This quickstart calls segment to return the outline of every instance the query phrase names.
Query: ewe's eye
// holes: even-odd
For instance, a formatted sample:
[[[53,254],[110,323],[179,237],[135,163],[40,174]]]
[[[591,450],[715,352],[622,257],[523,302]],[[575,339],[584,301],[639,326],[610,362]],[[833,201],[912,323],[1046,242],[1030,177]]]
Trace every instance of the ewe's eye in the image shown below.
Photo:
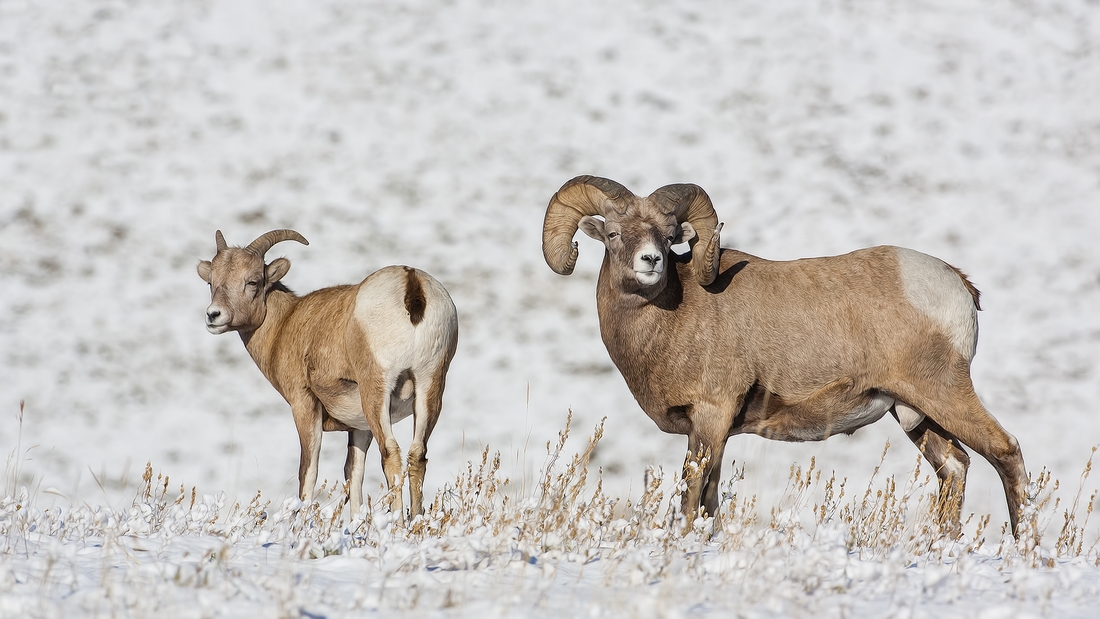
[[[614,239],[620,236],[620,232],[608,232],[607,237],[609,240]]]

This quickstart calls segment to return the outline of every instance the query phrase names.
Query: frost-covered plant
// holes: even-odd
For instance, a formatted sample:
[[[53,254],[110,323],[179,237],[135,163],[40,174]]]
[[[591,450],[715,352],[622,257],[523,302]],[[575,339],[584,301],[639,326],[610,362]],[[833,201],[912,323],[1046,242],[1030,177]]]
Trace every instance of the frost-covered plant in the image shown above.
[[[990,516],[971,516],[957,539],[941,519],[934,477],[921,475],[920,460],[904,483],[873,475],[862,492],[852,492],[849,480],[824,475],[813,459],[808,468],[792,465],[785,492],[764,512],[758,497],[744,490],[744,470],[736,468],[723,486],[717,516],[686,525],[680,510],[684,479],[667,479],[661,468],[648,469],[640,497],[609,497],[589,463],[602,435],[602,422],[578,452],[569,454],[569,420],[555,443],[547,443],[546,461],[532,490],[525,496],[500,472],[501,457],[486,449],[435,496],[424,515],[407,522],[389,513],[389,497],[374,497],[350,521],[340,517],[347,486],[322,484],[316,500],[308,503],[292,498],[275,503],[256,493],[246,503],[173,484],[147,464],[136,497],[124,508],[83,505],[40,509],[25,485],[0,497],[0,594],[19,581],[4,565],[14,559],[39,560],[43,590],[64,586],[75,568],[65,566],[77,548],[99,548],[105,565],[140,564],[136,551],[200,547],[160,572],[176,587],[237,589],[242,579],[269,590],[283,609],[293,607],[296,589],[280,572],[263,567],[274,559],[289,565],[334,556],[364,560],[385,583],[426,571],[495,571],[519,568],[552,575],[564,564],[598,572],[606,584],[626,586],[680,579],[740,584],[745,595],[765,599],[777,588],[806,593],[855,586],[870,565],[887,586],[915,564],[934,574],[964,568],[967,561],[994,561],[1000,570],[1043,570],[1065,561],[1100,566],[1096,533],[1088,528],[1097,493],[1084,500],[1091,459],[1086,464],[1077,493],[1065,509],[1057,495],[1058,485],[1046,471],[1034,480],[1036,502],[1024,521],[1026,534],[1014,540],[1004,525],[990,544]],[[400,607],[417,604],[418,595],[409,593],[389,600]],[[449,590],[437,603],[459,604],[460,594]],[[247,558],[261,552],[265,563]]]

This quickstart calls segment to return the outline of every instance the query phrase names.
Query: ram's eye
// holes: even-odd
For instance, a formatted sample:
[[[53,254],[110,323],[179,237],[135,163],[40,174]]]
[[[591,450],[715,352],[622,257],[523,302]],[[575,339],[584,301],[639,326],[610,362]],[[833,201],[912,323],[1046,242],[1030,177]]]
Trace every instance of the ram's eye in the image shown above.
[[[666,240],[671,243],[675,240],[675,237],[672,235],[670,235],[666,237]]]
[[[248,281],[246,284],[246,286],[251,286],[253,287],[258,286],[258,282],[256,281]]]
[[[610,241],[610,239],[614,239],[620,236],[620,232],[609,232],[607,233],[607,237]]]

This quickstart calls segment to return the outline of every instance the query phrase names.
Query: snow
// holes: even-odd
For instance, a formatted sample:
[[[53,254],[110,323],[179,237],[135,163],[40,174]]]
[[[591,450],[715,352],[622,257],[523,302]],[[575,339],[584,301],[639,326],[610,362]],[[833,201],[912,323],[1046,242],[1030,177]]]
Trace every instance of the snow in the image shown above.
[[[294,262],[285,283],[299,291],[353,281],[386,264],[415,264],[445,283],[459,308],[461,334],[441,417],[429,447],[426,495],[449,485],[486,446],[502,453],[502,469],[521,498],[537,481],[543,449],[574,411],[573,427],[588,429],[607,416],[606,432],[590,461],[610,496],[637,500],[648,466],[678,470],[685,439],[664,435],[641,413],[600,343],[593,294],[601,252],[584,237],[575,275],[558,277],[541,261],[540,238],[544,206],[557,187],[576,174],[606,175],[643,194],[671,182],[696,182],[708,191],[725,226],[722,243],[774,259],[841,253],[877,243],[907,246],[941,257],[967,272],[983,292],[975,384],[988,409],[1020,440],[1030,472],[1047,468],[1062,482],[1063,504],[1044,516],[1057,530],[1100,433],[1094,417],[1100,394],[1100,206],[1100,6],[1086,0],[919,2],[587,3],[563,0],[522,7],[488,0],[441,2],[81,2],[0,0],[0,402],[0,454],[10,455],[0,497],[27,489],[37,511],[130,510],[144,465],[233,505],[260,492],[276,506],[296,493],[297,438],[286,405],[260,375],[235,336],[209,336],[201,318],[209,296],[193,265],[213,255],[215,228],[237,245],[279,226],[300,230],[312,244],[274,249]],[[629,555],[615,569],[562,559],[552,575],[506,553],[494,564],[439,571],[420,545],[397,533],[379,561],[367,566],[351,552],[315,559],[263,552],[257,537],[241,536],[202,588],[174,581],[176,564],[202,573],[204,553],[224,547],[228,528],[160,538],[155,530],[67,538],[9,530],[0,557],[0,614],[94,616],[109,608],[134,614],[246,616],[290,610],[336,617],[359,609],[404,610],[415,585],[422,614],[721,614],[735,607],[745,614],[1086,615],[1098,589],[1095,557],[1059,558],[1052,567],[1003,566],[1011,557],[987,548],[946,561],[918,554],[853,559],[837,541],[784,541],[776,557],[754,542],[734,553],[716,542],[681,551],[661,578],[633,582],[643,555]],[[917,454],[889,419],[850,436],[797,446],[736,436],[726,453],[745,469],[742,493],[760,494],[762,506],[781,504],[791,462],[809,462],[861,484],[891,441],[881,474],[907,478]],[[993,468],[974,458],[964,510],[991,517],[993,531],[1008,515]],[[344,441],[326,439],[320,476],[340,479]],[[472,548],[478,540],[456,532],[429,543]],[[366,490],[377,498],[383,478],[371,457]],[[409,570],[389,574],[380,564],[416,555]],[[392,604],[372,598],[388,586],[403,591]],[[1085,480],[1081,501],[1086,504],[1096,482]],[[795,592],[815,578],[809,598]]]
[[[760,520],[751,503],[738,498],[740,478],[726,484],[720,522],[699,520],[688,531],[655,484],[624,510],[605,495],[586,486],[581,454],[564,465],[561,442],[550,454],[536,491],[518,501],[493,499],[509,485],[499,474],[499,458],[485,458],[441,491],[424,517],[404,526],[383,508],[367,509],[346,522],[337,516],[335,495],[322,493],[320,504],[307,505],[292,497],[275,506],[256,495],[248,504],[229,507],[225,493],[199,496],[176,490],[148,467],[131,507],[117,510],[82,505],[42,510],[31,506],[26,488],[0,501],[0,554],[0,611],[16,616],[118,615],[191,617],[272,615],[314,617],[358,616],[365,612],[449,617],[480,613],[489,616],[706,616],[845,615],[934,616],[1091,616],[1100,585],[1096,546],[1084,553],[1045,549],[1004,536],[996,549],[980,530],[955,542],[927,533],[929,520],[914,510],[867,498],[823,503],[820,517],[807,527],[800,522],[806,505],[794,505]],[[903,501],[935,499],[915,486],[898,495]],[[798,489],[810,488],[811,470],[804,484],[791,480]]]

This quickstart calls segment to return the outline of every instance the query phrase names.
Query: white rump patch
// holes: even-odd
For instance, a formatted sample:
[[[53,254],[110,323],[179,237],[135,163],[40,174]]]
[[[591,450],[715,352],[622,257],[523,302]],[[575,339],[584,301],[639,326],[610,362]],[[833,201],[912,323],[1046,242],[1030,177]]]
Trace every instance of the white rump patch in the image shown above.
[[[372,355],[380,368],[394,404],[391,412],[395,421],[412,413],[413,382],[407,380],[406,370],[422,388],[426,386],[445,360],[448,349],[452,347],[457,336],[457,314],[449,295],[439,282],[426,273],[417,271],[426,301],[426,308],[422,321],[415,325],[410,322],[404,299],[406,292],[406,272],[404,267],[390,266],[375,272],[362,283],[356,297],[354,318],[365,335]]]
[[[977,340],[977,319],[974,301],[959,275],[949,266],[939,259],[910,249],[896,248],[900,274],[906,299],[919,311],[941,327],[957,352],[969,360],[974,356]]]

